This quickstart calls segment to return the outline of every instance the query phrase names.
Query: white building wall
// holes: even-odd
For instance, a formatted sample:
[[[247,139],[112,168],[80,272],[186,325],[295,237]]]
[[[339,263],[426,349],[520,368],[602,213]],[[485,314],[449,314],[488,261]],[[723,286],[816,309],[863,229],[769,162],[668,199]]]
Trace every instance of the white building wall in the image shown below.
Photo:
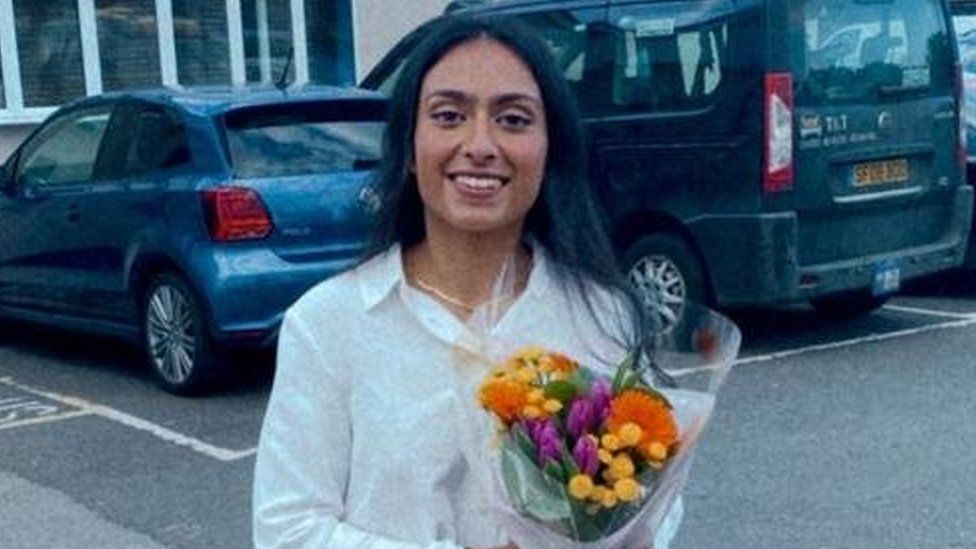
[[[361,80],[396,42],[410,31],[425,21],[443,12],[450,0],[353,0],[353,28],[355,43],[357,81]]]

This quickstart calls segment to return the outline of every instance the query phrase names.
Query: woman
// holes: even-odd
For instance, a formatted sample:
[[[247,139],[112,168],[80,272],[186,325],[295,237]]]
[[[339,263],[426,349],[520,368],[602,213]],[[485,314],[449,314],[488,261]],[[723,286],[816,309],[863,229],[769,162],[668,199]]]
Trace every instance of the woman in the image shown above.
[[[544,44],[508,18],[449,19],[434,30],[407,62],[393,95],[378,188],[383,198],[375,242],[366,262],[313,288],[288,311],[281,327],[277,372],[258,451],[254,497],[254,534],[257,547],[511,547],[504,529],[495,521],[459,445],[461,406],[475,406],[472,396],[458,394],[451,354],[472,337],[472,314],[489,300],[503,314],[486,328],[494,339],[534,341],[594,364],[611,364],[640,343],[647,323],[640,301],[619,274],[586,181],[586,152],[579,119],[567,86]],[[681,515],[678,504],[654,542],[658,549],[666,546]],[[501,271],[512,281],[502,295],[492,294]]]

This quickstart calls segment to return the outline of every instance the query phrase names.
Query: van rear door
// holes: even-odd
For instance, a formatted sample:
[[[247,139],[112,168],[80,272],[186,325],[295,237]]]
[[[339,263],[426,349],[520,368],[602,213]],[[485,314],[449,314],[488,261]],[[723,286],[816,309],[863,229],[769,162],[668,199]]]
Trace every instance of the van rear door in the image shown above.
[[[940,0],[789,0],[787,9],[774,12],[789,19],[787,25],[770,24],[770,29],[788,29],[790,49],[769,48],[772,70],[786,62],[794,84],[793,136],[794,182],[791,190],[763,194],[766,209],[794,209],[799,217],[798,258],[801,268],[858,258],[872,258],[936,242],[949,231],[954,192],[961,179],[957,151],[959,140],[954,71],[956,59],[944,6]]]

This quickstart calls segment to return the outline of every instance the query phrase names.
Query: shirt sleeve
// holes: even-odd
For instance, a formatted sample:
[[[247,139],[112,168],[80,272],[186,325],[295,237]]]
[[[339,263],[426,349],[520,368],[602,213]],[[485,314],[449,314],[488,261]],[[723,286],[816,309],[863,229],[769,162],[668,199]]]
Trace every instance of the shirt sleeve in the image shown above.
[[[293,307],[286,314],[280,330],[275,378],[259,441],[253,490],[253,538],[256,549],[354,547],[364,549],[454,549],[460,546],[441,540],[425,546],[402,542],[369,533],[343,522],[345,496],[349,473],[351,449],[351,427],[349,409],[349,373],[334,354],[325,353],[319,341],[312,335],[306,319]]]

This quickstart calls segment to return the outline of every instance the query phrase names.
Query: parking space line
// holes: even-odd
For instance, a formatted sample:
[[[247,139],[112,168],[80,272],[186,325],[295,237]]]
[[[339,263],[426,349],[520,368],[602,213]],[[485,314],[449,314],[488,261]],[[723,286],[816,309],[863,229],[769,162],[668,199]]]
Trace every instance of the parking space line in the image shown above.
[[[256,447],[242,450],[233,450],[219,447],[161,426],[151,422],[104,405],[93,403],[80,398],[41,390],[21,384],[8,377],[2,377],[0,383],[28,393],[46,398],[78,409],[90,415],[95,415],[153,435],[168,442],[185,447],[204,455],[225,462],[232,462],[256,454]]]
[[[14,428],[34,425],[70,419],[72,418],[93,415],[91,411],[85,410],[76,410],[59,414],[48,415],[20,420],[7,423],[0,424],[0,431]]]
[[[882,308],[894,311],[908,313],[947,318],[965,319],[976,318],[976,313],[960,313],[907,306],[887,304]]]
[[[912,328],[854,338],[792,349],[765,354],[743,357],[732,362],[736,366],[755,363],[768,362],[790,357],[817,352],[854,346],[862,344],[900,338],[935,331],[968,327],[976,325],[976,316],[968,316],[962,319],[933,324]],[[674,377],[681,377],[707,370],[707,367],[698,367],[677,370],[669,373]]]

